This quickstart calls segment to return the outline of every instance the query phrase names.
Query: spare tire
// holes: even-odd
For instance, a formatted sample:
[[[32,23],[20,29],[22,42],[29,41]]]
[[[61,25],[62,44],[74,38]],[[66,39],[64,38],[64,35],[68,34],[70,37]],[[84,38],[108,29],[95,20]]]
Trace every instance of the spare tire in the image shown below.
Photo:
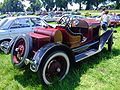
[[[11,53],[11,59],[13,66],[18,67],[16,68],[21,68],[25,66],[25,60],[28,56],[32,48],[32,39],[29,35],[25,34],[18,36],[15,41],[12,48]]]

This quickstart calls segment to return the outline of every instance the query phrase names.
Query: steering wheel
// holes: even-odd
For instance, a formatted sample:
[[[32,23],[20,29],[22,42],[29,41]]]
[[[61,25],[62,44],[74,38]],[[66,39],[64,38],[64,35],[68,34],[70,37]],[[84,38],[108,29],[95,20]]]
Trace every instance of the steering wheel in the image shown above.
[[[58,22],[58,24],[65,25],[65,27],[70,27],[70,17],[68,16],[63,16]]]

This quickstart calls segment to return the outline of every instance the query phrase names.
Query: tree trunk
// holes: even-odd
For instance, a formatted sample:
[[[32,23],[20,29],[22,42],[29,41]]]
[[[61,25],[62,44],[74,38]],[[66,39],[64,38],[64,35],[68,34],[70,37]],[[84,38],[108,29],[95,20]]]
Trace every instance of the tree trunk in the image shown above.
[[[120,9],[120,1],[118,0],[116,0],[116,9]]]
[[[81,10],[81,2],[79,2],[79,10]]]
[[[97,0],[96,5],[96,10],[98,10],[98,6],[99,4],[98,0]]]
[[[62,7],[60,7],[60,11],[63,11]]]
[[[87,0],[87,3],[86,10],[89,10],[91,6],[91,0]]]

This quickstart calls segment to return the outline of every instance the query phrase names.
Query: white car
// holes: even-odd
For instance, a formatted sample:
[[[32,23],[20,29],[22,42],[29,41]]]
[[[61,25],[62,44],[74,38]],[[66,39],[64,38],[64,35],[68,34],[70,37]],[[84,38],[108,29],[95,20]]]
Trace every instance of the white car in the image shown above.
[[[33,29],[40,26],[44,26],[47,24],[37,16],[19,16],[17,17],[9,17],[5,18],[0,21],[0,44],[7,43],[8,42],[13,38],[21,34],[28,33],[28,32],[32,32],[35,30]]]
[[[46,15],[41,18],[47,22],[53,22],[57,20],[52,17],[52,16]]]

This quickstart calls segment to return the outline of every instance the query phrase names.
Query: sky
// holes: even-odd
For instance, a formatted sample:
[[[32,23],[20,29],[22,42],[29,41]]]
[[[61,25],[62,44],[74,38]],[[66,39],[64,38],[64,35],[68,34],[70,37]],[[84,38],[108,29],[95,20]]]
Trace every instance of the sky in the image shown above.
[[[0,2],[3,2],[3,0],[0,0]]]

